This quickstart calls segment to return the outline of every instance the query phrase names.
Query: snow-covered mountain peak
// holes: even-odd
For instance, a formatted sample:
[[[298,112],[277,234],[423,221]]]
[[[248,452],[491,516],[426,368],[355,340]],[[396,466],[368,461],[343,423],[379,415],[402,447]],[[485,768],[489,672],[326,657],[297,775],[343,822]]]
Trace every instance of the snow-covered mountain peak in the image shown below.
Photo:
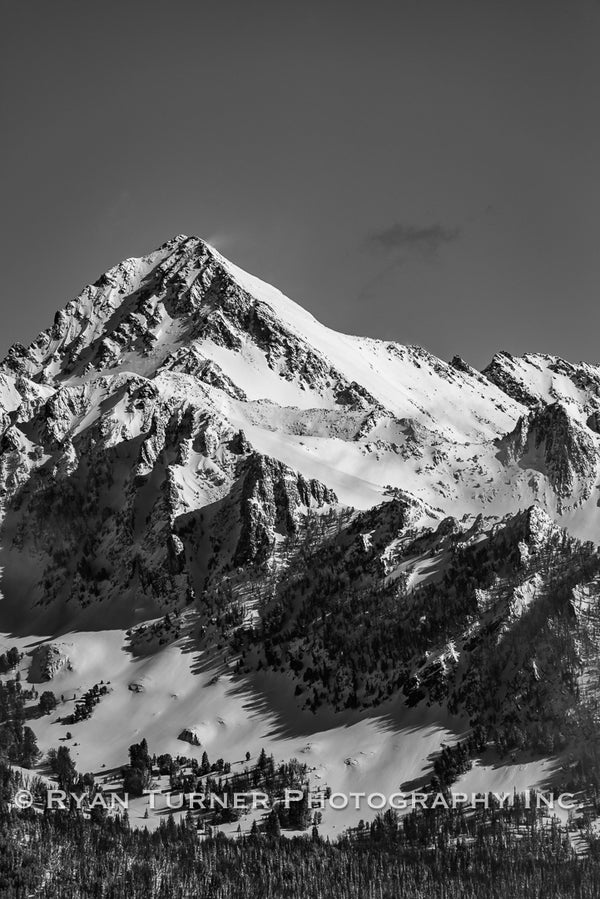
[[[43,332],[28,348],[15,344],[0,367],[6,374],[19,374],[51,386],[81,380],[112,371],[131,371],[149,378],[168,369],[190,373],[205,371],[208,363],[222,372],[224,382],[253,399],[268,399],[281,405],[308,408],[366,407],[421,421],[463,441],[468,435],[491,436],[501,427],[513,424],[522,409],[472,369],[447,365],[420,348],[341,334],[320,324],[314,317],[275,288],[236,267],[200,238],[179,235],[144,257],[127,259],[108,271],[56,314],[52,327]]]
[[[190,596],[226,564],[253,556],[275,566],[279,543],[295,533],[303,516],[327,514],[332,507],[367,510],[400,495],[411,498],[421,523],[445,519],[504,518],[536,503],[586,537],[595,534],[600,438],[600,373],[595,366],[571,364],[552,356],[498,354],[482,374],[457,356],[448,364],[421,347],[346,335],[328,328],[275,288],[236,267],[202,239],[179,234],[149,254],[120,262],[69,302],[29,347],[14,346],[0,366],[0,497],[18,542],[8,543],[5,577],[11,580],[20,551],[32,559],[31,576],[45,554],[53,554],[55,522],[47,511],[58,489],[73,521],[62,528],[72,556],[82,527],[109,575],[97,589],[105,595],[135,595],[137,580],[157,579],[152,603],[166,584],[174,595]],[[200,532],[205,514],[223,536],[211,548],[203,537],[201,563],[188,565],[172,550],[182,526]],[[55,585],[56,565],[44,563],[28,595],[39,601],[44,583],[66,602],[80,596],[81,578]],[[258,515],[257,496],[269,506]]]
[[[183,727],[205,719],[206,697],[218,697],[218,717],[230,721],[236,703],[253,739],[264,736],[266,717],[252,722],[246,691],[266,687],[262,698],[308,716],[326,705],[326,729],[347,721],[346,713],[418,705],[465,715],[506,742],[544,711],[543,728],[532,732],[533,746],[564,745],[566,710],[579,701],[564,685],[588,684],[597,669],[597,618],[588,614],[600,571],[596,547],[575,538],[598,539],[600,441],[600,368],[541,354],[497,354],[482,373],[457,356],[448,364],[421,347],[337,333],[268,284],[236,267],[202,239],[179,234],[149,254],[120,262],[68,303],[29,347],[14,346],[0,366],[0,631],[12,631],[29,647],[32,635],[70,635],[73,687],[82,685],[80,646],[93,647],[98,659],[96,682],[107,677],[103,631],[116,631],[126,654],[102,727],[127,719],[110,764],[122,765],[128,747],[151,722],[159,751],[166,733],[174,753]],[[218,758],[235,729],[221,725],[211,747]],[[134,708],[144,694],[127,690],[136,670],[148,702]],[[78,722],[77,744],[100,742]],[[325,758],[329,777],[340,754],[334,743]],[[181,671],[187,683],[186,715],[180,716]],[[197,673],[215,673],[199,692]]]

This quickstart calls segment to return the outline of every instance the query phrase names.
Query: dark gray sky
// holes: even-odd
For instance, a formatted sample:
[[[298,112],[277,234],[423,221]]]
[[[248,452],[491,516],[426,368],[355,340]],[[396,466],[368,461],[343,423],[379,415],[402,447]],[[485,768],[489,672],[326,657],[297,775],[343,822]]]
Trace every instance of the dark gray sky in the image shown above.
[[[600,5],[597,0],[306,0],[302,2],[173,0],[84,3],[79,0],[3,0],[0,57],[2,276],[0,354],[15,340],[27,341],[50,322],[55,310],[121,257],[143,254],[179,232],[204,236],[235,262],[276,285],[326,323],[341,330],[422,344],[446,359],[456,352],[481,367],[496,350],[553,352],[574,360],[598,361],[600,254],[598,250],[600,203]]]

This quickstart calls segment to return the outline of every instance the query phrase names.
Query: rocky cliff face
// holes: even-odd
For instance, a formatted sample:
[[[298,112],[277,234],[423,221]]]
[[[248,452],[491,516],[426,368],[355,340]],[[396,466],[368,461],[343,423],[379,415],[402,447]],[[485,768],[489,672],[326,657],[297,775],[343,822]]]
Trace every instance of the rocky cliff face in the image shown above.
[[[240,534],[234,556],[234,565],[241,566],[263,562],[268,558],[277,537],[284,538],[297,533],[299,513],[312,509],[321,510],[326,506],[337,505],[336,493],[314,479],[309,480],[278,461],[254,453],[248,457],[243,466],[241,493],[241,511]]]
[[[582,504],[588,500],[597,481],[599,456],[598,447],[588,424],[582,424],[569,414],[568,409],[560,402],[535,406],[525,415],[520,417],[514,430],[499,442],[502,457],[523,467],[543,472],[555,492],[559,511],[570,504]]]

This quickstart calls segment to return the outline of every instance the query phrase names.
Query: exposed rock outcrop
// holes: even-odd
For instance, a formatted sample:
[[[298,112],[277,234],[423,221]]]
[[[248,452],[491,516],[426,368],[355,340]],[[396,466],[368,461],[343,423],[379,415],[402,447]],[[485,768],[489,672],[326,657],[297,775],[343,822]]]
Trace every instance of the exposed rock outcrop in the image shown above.
[[[586,428],[573,418],[562,404],[558,402],[550,405],[535,406],[530,412],[519,419],[514,430],[498,442],[501,457],[508,462],[515,462],[525,468],[533,468],[545,474],[557,495],[561,508],[564,500],[573,499],[577,505],[588,499],[596,479],[598,464],[598,453],[594,441]]]
[[[56,644],[48,643],[50,644],[43,644],[35,648],[31,654],[31,664],[28,677],[29,681],[33,683],[37,683],[51,681],[56,675],[60,671],[64,668],[71,669],[71,662],[64,648]]]
[[[240,534],[233,562],[239,566],[250,563],[256,564],[265,561],[276,539],[276,534],[288,536],[296,531],[298,515],[303,511],[322,507],[326,504],[334,504],[338,500],[333,491],[314,479],[309,480],[278,461],[253,452],[242,464],[241,515]]]

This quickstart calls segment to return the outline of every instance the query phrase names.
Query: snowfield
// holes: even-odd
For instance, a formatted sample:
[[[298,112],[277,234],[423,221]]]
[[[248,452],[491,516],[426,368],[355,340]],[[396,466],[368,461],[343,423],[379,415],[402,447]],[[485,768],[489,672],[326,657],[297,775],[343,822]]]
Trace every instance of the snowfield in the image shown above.
[[[128,746],[145,738],[152,753],[200,759],[205,750],[211,760],[221,757],[232,763],[232,772],[244,770],[248,751],[253,764],[262,748],[278,762],[296,758],[309,766],[309,783],[314,794],[329,787],[333,793],[382,793],[386,798],[398,792],[421,792],[431,775],[431,761],[442,745],[451,745],[468,729],[465,721],[449,715],[440,707],[408,709],[400,696],[374,712],[302,712],[294,708],[290,683],[264,676],[240,682],[218,668],[199,669],[201,661],[174,644],[145,659],[132,659],[126,648],[125,632],[108,630],[91,633],[68,633],[55,642],[71,661],[72,671],[63,669],[49,682],[34,684],[39,692],[51,688],[59,700],[56,711],[32,721],[41,751],[67,744],[79,772],[91,772],[106,790],[119,787],[118,771],[128,760]],[[479,764],[456,783],[452,789],[469,793],[487,790],[510,792],[547,783],[556,762],[544,760]],[[346,810],[325,806],[320,833],[333,836],[363,820],[372,820],[378,812],[361,797],[358,812],[352,797]],[[59,721],[90,686],[101,681],[109,685],[109,694],[103,697],[90,718],[71,726]],[[155,828],[167,808],[166,799],[158,796],[152,809],[148,798],[130,799],[130,818],[133,824]],[[16,644],[25,654],[23,675],[28,671],[28,655],[41,639],[15,641],[3,636],[0,649]],[[248,832],[255,817],[260,821],[266,813],[259,809],[241,818],[242,832]],[[185,727],[196,731],[200,740],[199,747],[177,738]],[[154,788],[169,792],[165,779],[156,778]],[[235,833],[238,823],[222,827],[225,832]],[[173,797],[175,818],[180,816]]]

